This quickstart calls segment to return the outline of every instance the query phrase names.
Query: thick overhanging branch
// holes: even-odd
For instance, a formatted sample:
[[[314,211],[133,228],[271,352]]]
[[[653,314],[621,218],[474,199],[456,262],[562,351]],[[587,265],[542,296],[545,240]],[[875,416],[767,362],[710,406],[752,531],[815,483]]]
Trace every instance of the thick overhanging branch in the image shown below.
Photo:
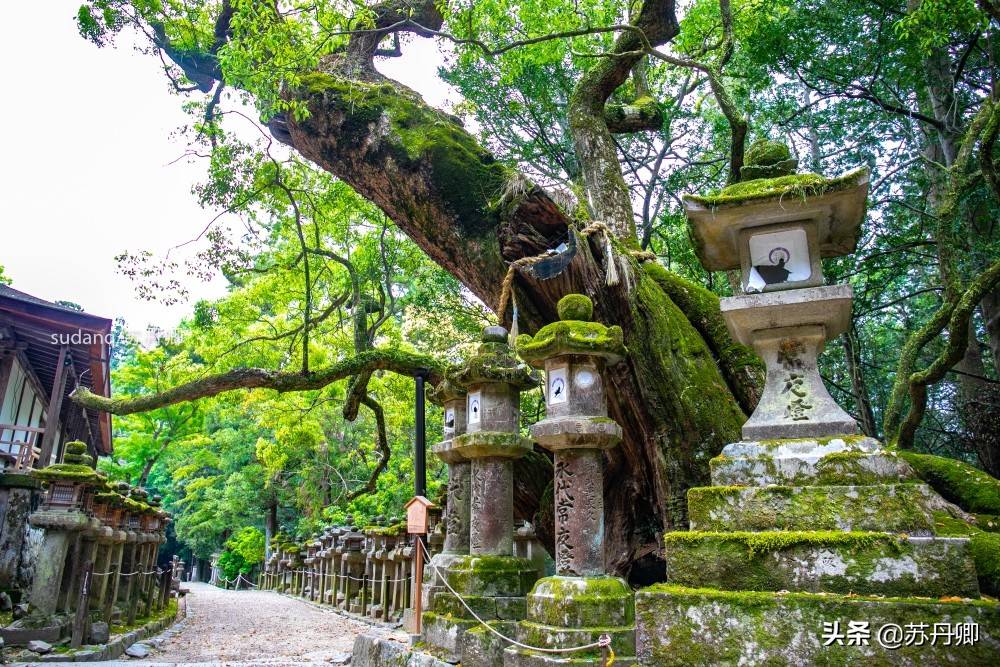
[[[637,99],[631,104],[620,104],[610,103],[605,106],[604,118],[609,130],[613,133],[618,134],[660,130],[663,126],[664,118],[662,107],[651,97]]]
[[[360,402],[373,412],[376,422],[376,442],[379,453],[379,458],[366,483],[348,494],[343,501],[348,502],[366,494],[373,492],[376,488],[379,477],[387,468],[391,455],[391,450],[388,444],[384,411],[380,403],[368,394]]]
[[[257,368],[241,368],[201,378],[158,393],[132,397],[101,397],[80,386],[71,395],[71,399],[80,406],[117,415],[125,415],[148,411],[183,402],[207,398],[238,389],[270,389],[280,393],[321,389],[339,380],[366,372],[385,370],[408,376],[425,373],[433,385],[441,379],[442,365],[435,359],[427,355],[391,349],[374,349],[308,374],[283,372]]]

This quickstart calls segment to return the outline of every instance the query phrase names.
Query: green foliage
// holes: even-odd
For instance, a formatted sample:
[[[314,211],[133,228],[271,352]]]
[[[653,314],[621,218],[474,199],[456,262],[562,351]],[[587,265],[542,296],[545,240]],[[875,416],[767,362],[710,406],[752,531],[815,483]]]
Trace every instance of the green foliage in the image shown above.
[[[234,579],[239,575],[249,575],[254,567],[263,561],[265,554],[265,536],[261,531],[251,525],[243,528],[225,542],[224,551],[220,554],[219,563],[227,579]]]
[[[0,284],[9,285],[12,283],[12,279],[7,275],[5,273],[3,265],[0,265]]]

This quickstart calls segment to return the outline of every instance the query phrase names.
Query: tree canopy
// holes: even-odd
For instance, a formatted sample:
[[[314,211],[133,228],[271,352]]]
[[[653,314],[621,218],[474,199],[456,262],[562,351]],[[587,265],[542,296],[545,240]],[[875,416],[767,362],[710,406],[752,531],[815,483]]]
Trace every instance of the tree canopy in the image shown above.
[[[683,524],[685,489],[707,480],[707,460],[734,439],[759,396],[762,366],[749,350],[729,339],[716,299],[733,293],[734,277],[702,269],[688,235],[680,200],[683,193],[707,194],[739,181],[748,146],[759,138],[783,141],[803,170],[830,177],[861,166],[872,170],[868,212],[857,254],[824,262],[828,279],[853,285],[856,296],[851,330],[823,358],[822,371],[836,397],[868,433],[903,448],[960,457],[1000,476],[1000,271],[997,220],[1000,186],[995,167],[1000,119],[996,74],[999,7],[994,1],[698,0],[679,7],[669,0],[553,2],[492,0],[271,3],[248,0],[90,0],[76,17],[82,35],[100,47],[134,34],[189,112],[186,158],[206,163],[206,178],[194,191],[207,212],[197,260],[182,268],[135,248],[121,257],[122,268],[149,298],[184,298],[170,272],[222,273],[231,285],[227,297],[199,304],[175,336],[122,366],[111,401],[79,392],[75,400],[119,415],[120,474],[136,480],[143,471],[179,512],[178,535],[203,553],[277,508],[303,530],[346,512],[384,513],[405,495],[413,374],[434,375],[462,354],[492,317],[530,332],[554,318],[557,298],[574,290],[594,297],[597,319],[621,324],[632,356],[611,374],[613,416],[626,431],[622,449],[608,454],[608,478],[628,481],[606,490],[615,569],[628,570],[654,549],[658,532]],[[458,91],[461,101],[441,111],[376,67],[389,58],[407,60],[416,39],[434,39],[442,55],[438,74]],[[518,513],[532,519],[544,494],[547,460],[540,454],[526,465]],[[555,276],[543,281],[523,260],[549,252],[565,260]],[[538,397],[525,396],[525,422],[539,418]]]

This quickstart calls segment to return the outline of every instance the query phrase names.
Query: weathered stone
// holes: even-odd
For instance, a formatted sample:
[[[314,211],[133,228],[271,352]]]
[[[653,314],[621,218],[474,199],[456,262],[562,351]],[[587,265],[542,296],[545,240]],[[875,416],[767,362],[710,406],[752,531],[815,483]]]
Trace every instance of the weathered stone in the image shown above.
[[[852,597],[831,594],[735,592],[695,589],[663,584],[640,590],[636,596],[638,655],[641,665],[664,667],[687,665],[837,665],[860,664],[883,665],[993,665],[1000,648],[1000,610],[996,602],[974,601],[941,602],[927,599],[899,599]],[[929,641],[937,623],[947,624],[949,635],[957,624],[974,623],[978,625],[978,642],[960,645],[939,635],[934,645]],[[850,645],[843,637],[849,622],[865,623],[870,633],[856,645]],[[900,641],[898,647],[886,648],[877,641],[882,628],[888,626]],[[907,627],[920,628],[926,633],[924,641],[907,645],[903,641]],[[835,622],[842,641],[824,645],[824,632]]]
[[[45,531],[43,546],[37,563],[30,599],[31,606],[41,615],[46,616],[53,614],[56,610],[59,602],[59,596],[63,580],[63,574],[67,553],[72,539],[74,539],[73,533],[68,530],[50,528]],[[38,513],[31,515],[35,517]]]
[[[135,643],[125,649],[125,654],[134,658],[146,658],[150,653],[150,649],[146,644],[140,643]]]
[[[465,634],[461,654],[461,667],[499,667],[503,665],[504,655],[504,649],[508,646],[507,642],[480,625],[471,629]],[[512,622],[496,621],[490,624],[496,631],[506,636],[513,637],[516,633],[516,623]]]
[[[887,484],[872,486],[841,486],[695,487],[688,491],[689,515],[691,530],[714,531],[821,530],[904,532],[915,535],[933,535],[933,512],[941,499],[925,484]]]
[[[894,483],[916,479],[913,469],[895,452],[883,449],[876,439],[860,436],[843,436],[830,438],[781,439],[732,443],[726,446],[721,454],[710,461],[713,485],[767,486],[772,484],[792,486],[811,485],[848,485]]]
[[[109,641],[110,633],[110,629],[108,624],[104,622],[99,621],[91,623],[88,643],[95,644],[104,644]]]
[[[0,592],[0,611],[7,612],[13,610],[13,604],[10,595],[5,591]]]
[[[511,556],[513,552],[513,465],[509,458],[475,458],[472,464],[472,496],[470,526],[470,554],[477,555]]]
[[[956,596],[979,598],[979,591],[975,569],[969,550],[968,540],[957,538],[910,537],[881,533],[865,533],[808,531],[799,533],[670,533],[665,536],[665,554],[667,578],[670,583],[697,588],[757,591],[792,591],[869,594],[895,596]]]
[[[27,649],[33,653],[42,654],[46,654],[51,652],[53,647],[50,643],[40,640],[32,640],[27,643]]]
[[[446,510],[444,519],[446,527],[446,535],[443,552],[447,554],[468,554],[470,546],[470,534],[472,495],[472,464],[466,461],[450,463],[449,469],[448,492]]]

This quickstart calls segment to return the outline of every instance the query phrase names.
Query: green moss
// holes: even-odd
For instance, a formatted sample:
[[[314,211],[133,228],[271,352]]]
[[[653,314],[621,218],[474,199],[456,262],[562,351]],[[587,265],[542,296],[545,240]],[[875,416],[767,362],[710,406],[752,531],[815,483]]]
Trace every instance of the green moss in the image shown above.
[[[966,537],[970,538],[970,552],[974,561],[981,591],[989,595],[1000,596],[1000,534],[983,531],[977,527],[955,518],[946,512],[934,512],[935,531],[938,535]]]
[[[538,385],[538,379],[520,360],[516,358],[506,340],[498,341],[491,339],[491,333],[486,331],[476,354],[450,375],[452,380],[457,386],[466,387],[483,382],[506,383],[520,390],[532,389]]]
[[[769,166],[792,158],[790,150],[787,145],[781,142],[764,139],[760,139],[752,143],[745,153],[745,164],[756,166]]]
[[[814,546],[845,546],[867,548],[879,543],[894,544],[899,538],[889,533],[866,531],[777,531],[751,532],[744,531],[726,532],[701,531],[668,532],[664,536],[665,544],[695,544],[707,539],[724,541],[740,545],[751,555],[765,554],[801,545]]]
[[[110,635],[116,635],[125,634],[149,624],[163,619],[176,617],[178,610],[178,605],[177,600],[172,598],[164,609],[159,612],[148,616],[136,618],[132,624],[122,624],[112,625],[110,629]]]
[[[593,316],[593,303],[590,298],[582,294],[569,294],[562,297],[557,304],[557,311],[561,320],[567,320],[590,321]]]
[[[521,357],[533,365],[542,366],[544,359],[566,354],[584,354],[605,356],[617,360],[626,355],[627,351],[624,345],[622,328],[616,325],[608,327],[596,322],[569,320],[561,320],[542,327],[534,337],[525,334],[517,338],[517,350]]]
[[[859,177],[867,173],[867,169],[859,169],[833,179],[827,179],[814,173],[792,174],[770,178],[761,178],[743,181],[726,187],[715,193],[707,196],[685,195],[683,199],[711,207],[749,201],[775,198],[794,197],[805,199],[854,186],[858,183]]]
[[[968,512],[975,512],[991,514],[1000,514],[1000,481],[984,472],[960,461],[954,459],[900,450],[899,455],[914,468],[918,476],[945,498]]]
[[[87,446],[84,442],[78,441],[71,441],[66,443],[64,449],[64,454],[81,455],[87,453]]]
[[[94,469],[86,465],[70,463],[59,463],[44,468],[31,470],[30,474],[37,479],[46,482],[66,482],[90,484],[99,484],[101,479]]]

